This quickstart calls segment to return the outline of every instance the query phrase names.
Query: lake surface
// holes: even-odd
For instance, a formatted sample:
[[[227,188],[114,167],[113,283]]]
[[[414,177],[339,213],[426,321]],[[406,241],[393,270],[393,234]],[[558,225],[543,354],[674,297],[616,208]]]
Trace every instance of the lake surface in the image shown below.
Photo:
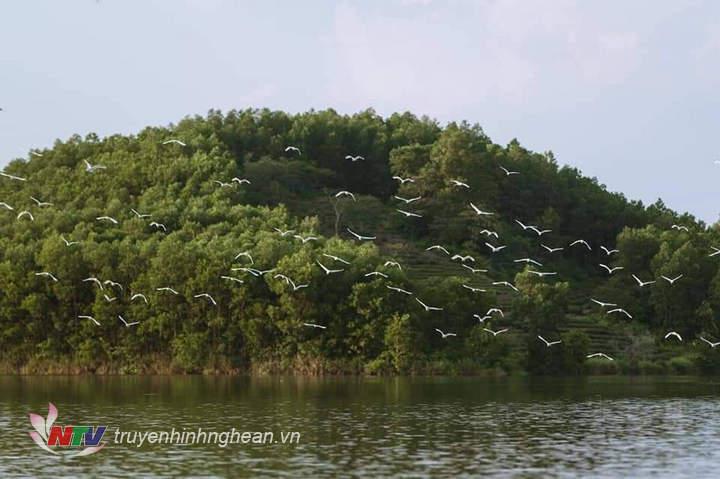
[[[720,461],[720,380],[713,378],[654,378],[598,377],[576,379],[532,378],[400,378],[382,379],[340,378],[74,377],[0,377],[0,477],[239,477],[485,477],[718,477]],[[40,449],[30,438],[29,411],[46,416],[50,401],[60,410],[56,425],[107,425],[105,449],[86,457],[55,456]],[[181,430],[273,432],[275,443],[255,444],[142,444],[116,443],[116,429],[123,431],[156,431]],[[299,442],[282,443],[280,432],[300,432]]]

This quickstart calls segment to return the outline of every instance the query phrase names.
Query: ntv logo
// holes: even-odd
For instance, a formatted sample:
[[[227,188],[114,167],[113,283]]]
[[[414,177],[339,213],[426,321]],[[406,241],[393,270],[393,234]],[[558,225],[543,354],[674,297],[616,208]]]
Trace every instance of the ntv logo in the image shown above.
[[[28,432],[30,436],[39,447],[52,454],[71,457],[86,456],[97,452],[105,446],[101,441],[106,430],[106,426],[63,426],[53,425],[58,415],[57,408],[50,402],[47,419],[35,413],[29,413],[30,422],[35,431]],[[81,451],[67,451],[61,452],[50,448],[53,447],[84,447]]]

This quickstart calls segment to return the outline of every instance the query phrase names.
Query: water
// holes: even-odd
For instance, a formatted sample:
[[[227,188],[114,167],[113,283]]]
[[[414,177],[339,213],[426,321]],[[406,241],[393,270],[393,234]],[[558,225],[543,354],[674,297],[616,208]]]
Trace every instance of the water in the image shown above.
[[[719,477],[714,468],[720,463],[720,441],[716,430],[720,416],[720,380],[701,378],[644,378],[606,377],[571,379],[399,378],[383,379],[333,378],[77,377],[0,377],[0,477],[179,477],[446,477]],[[35,445],[29,436],[28,412],[46,415],[48,400],[59,408],[58,424],[108,424],[107,447],[92,456],[73,458],[52,456]],[[281,431],[301,433],[299,443],[195,445],[145,444],[141,447],[113,442],[114,431],[166,431],[171,429],[204,430],[273,431],[277,440]]]

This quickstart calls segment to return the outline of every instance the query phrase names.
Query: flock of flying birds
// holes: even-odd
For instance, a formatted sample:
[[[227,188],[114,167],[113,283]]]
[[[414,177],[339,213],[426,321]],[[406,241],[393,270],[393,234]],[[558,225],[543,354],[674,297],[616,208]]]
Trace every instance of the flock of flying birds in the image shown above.
[[[230,271],[239,272],[255,277],[273,274],[273,278],[284,282],[294,292],[310,286],[298,283],[274,269],[257,269],[250,251],[242,251],[235,256],[234,261],[244,260],[247,266],[232,267]],[[108,279],[103,280],[92,276],[81,281],[94,284],[103,295],[104,301],[111,302],[118,300],[114,293],[125,290],[122,284]],[[326,275],[341,274],[350,262],[336,255],[322,253],[323,260],[316,259],[315,263]],[[476,259],[470,255],[452,254],[444,246],[437,244],[428,247],[425,251],[436,251],[446,255],[474,274],[488,272],[487,270],[473,267]],[[592,247],[585,239],[577,239],[564,246],[550,246],[541,241],[538,245],[549,254],[561,252],[566,248],[582,248],[592,251]],[[629,319],[633,318],[632,314],[616,304],[591,298],[591,302],[597,305],[608,315],[623,315]],[[397,212],[408,218],[421,218],[421,214],[407,209],[422,197],[405,198],[394,194],[394,199],[403,203],[402,208],[396,208]],[[495,231],[484,229],[480,232],[488,238],[484,244],[492,255],[500,253],[508,246],[490,243],[499,241],[499,234]],[[297,234],[294,230],[273,229],[282,237],[290,237],[299,241],[303,244],[319,240],[317,236]],[[515,219],[515,223],[523,230],[535,234],[538,239],[553,231]],[[480,324],[497,317],[505,318],[504,310],[493,306],[484,314],[473,314]],[[234,177],[229,181],[211,180],[221,188],[251,185],[250,179]],[[374,241],[378,236],[357,233],[347,226],[346,231],[355,241]],[[532,257],[512,259],[514,263],[540,268],[544,265]],[[218,305],[213,296],[206,292],[199,292],[192,297],[214,306]],[[103,165],[94,165],[83,159],[86,173],[91,174],[108,169]],[[493,212],[483,210],[470,201],[468,207],[479,217],[495,216]],[[444,311],[443,307],[428,305],[419,298],[414,297],[416,303],[427,312]],[[22,210],[16,214],[16,220],[35,221],[32,211]],[[631,274],[638,287],[644,288],[656,283],[657,279],[645,280]],[[623,267],[600,263],[599,267],[611,275],[623,270]],[[156,287],[157,294],[181,295],[178,291],[169,286]],[[243,285],[245,279],[228,274],[220,276],[221,280]],[[147,295],[135,291],[130,297],[130,302],[141,301],[149,305]],[[50,270],[33,273],[52,282],[59,282],[57,278]],[[561,344],[561,340],[549,340],[538,334],[537,339],[548,348]],[[528,269],[528,273],[541,277],[556,276],[557,272]],[[450,179],[450,186],[470,190],[471,186],[460,179]],[[53,207],[52,203],[30,196],[38,209]],[[98,216],[95,221],[117,225],[120,221],[110,216]],[[414,296],[413,292],[388,284],[386,288],[399,294]],[[493,281],[492,285],[505,287],[518,293],[516,286],[507,281]],[[684,341],[677,331],[670,331],[663,337],[667,340]],[[355,196],[351,191],[343,190],[335,194],[336,198],[348,198],[355,201]],[[661,276],[661,280],[667,281],[671,286],[684,277],[683,273],[673,277]],[[484,326],[483,330],[494,337],[507,332],[509,328],[493,330]],[[612,357],[602,351],[586,355],[590,358],[602,358],[613,361]],[[167,233],[167,228],[164,224],[150,220],[148,226]],[[601,249],[609,259],[620,251],[601,245]],[[0,176],[10,180],[24,182],[28,179],[1,172]],[[150,219],[152,215],[130,208],[131,213],[141,219]],[[444,340],[458,335],[453,332],[446,332],[436,327],[436,331]],[[117,317],[125,327],[137,326],[139,321],[127,321],[121,314]],[[379,277],[387,279],[388,275],[381,271],[370,271],[364,277]],[[176,139],[169,139],[161,144],[185,147],[185,143]],[[483,289],[462,283],[462,287],[473,293],[485,293]],[[285,153],[301,155],[301,150],[295,146],[286,146]],[[100,322],[91,315],[79,315],[78,319],[90,321],[99,326]],[[358,155],[346,155],[345,159],[352,162],[364,161],[365,157]],[[413,178],[393,177],[401,185],[416,182]],[[403,269],[397,261],[385,261],[384,267]],[[302,323],[307,328],[326,329],[326,326],[314,323]],[[80,245],[80,241],[72,241],[60,236],[67,247]],[[720,342],[713,342],[701,336],[701,340],[713,348],[720,346]],[[15,207],[0,200],[0,207],[13,212]],[[521,174],[499,166],[507,177]],[[686,226],[674,224],[671,228],[680,231],[689,231]],[[709,257],[720,255],[720,248],[712,247]],[[32,155],[42,157],[42,153],[31,151]]]

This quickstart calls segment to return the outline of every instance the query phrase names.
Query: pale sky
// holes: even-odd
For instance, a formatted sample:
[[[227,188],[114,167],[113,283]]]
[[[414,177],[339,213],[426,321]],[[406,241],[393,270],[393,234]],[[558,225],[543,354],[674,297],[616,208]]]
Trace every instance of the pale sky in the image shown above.
[[[527,148],[539,151],[552,150],[561,164],[569,164],[630,198],[653,203],[659,196],[671,207],[714,223],[720,212],[720,170],[717,140],[720,76],[720,2],[707,1],[437,0],[319,1],[102,0],[32,1],[0,2],[0,126],[0,167],[15,157],[26,157],[30,148],[50,146],[56,138],[65,139],[75,133],[133,133],[149,125],[166,125],[190,114],[205,114],[212,108],[223,110],[264,107],[294,112],[331,107],[346,114],[372,107],[381,115],[407,110],[446,122],[460,119],[479,124],[495,142],[505,144],[515,136]]]

